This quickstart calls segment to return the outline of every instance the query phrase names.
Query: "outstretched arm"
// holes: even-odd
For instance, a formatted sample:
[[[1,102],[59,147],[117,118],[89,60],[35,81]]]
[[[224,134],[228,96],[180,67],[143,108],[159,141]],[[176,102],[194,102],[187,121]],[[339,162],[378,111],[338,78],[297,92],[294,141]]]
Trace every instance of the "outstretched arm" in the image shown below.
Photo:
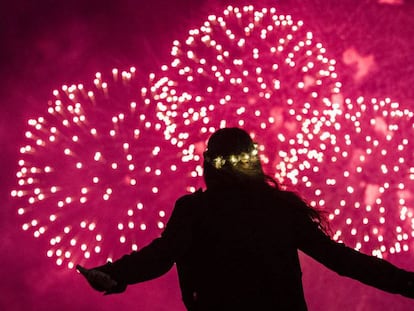
[[[170,270],[174,263],[173,259],[166,250],[165,242],[161,237],[153,241],[147,246],[140,250],[124,256],[112,263],[110,262],[104,265],[90,269],[86,269],[80,266],[77,267],[78,271],[82,273],[93,288],[106,294],[120,293],[124,291],[128,285],[146,281],[156,278],[164,274]]]
[[[154,240],[148,245],[140,250],[124,256],[112,263],[108,263],[102,266],[84,270],[80,266],[80,272],[85,276],[92,287],[98,290],[103,291],[107,294],[123,292],[127,285],[142,282],[156,278],[164,274],[170,270],[176,260],[180,258],[185,252],[191,242],[192,236],[192,223],[193,213],[192,196],[185,196],[177,201],[171,217],[161,237]]]
[[[406,271],[395,266],[385,260],[372,256],[366,255],[346,246],[342,243],[338,243],[332,240],[318,228],[316,224],[309,220],[303,220],[300,225],[299,232],[299,248],[304,252],[330,269],[341,275],[355,279],[363,283],[391,293],[396,293],[407,297],[414,298],[414,273]]]

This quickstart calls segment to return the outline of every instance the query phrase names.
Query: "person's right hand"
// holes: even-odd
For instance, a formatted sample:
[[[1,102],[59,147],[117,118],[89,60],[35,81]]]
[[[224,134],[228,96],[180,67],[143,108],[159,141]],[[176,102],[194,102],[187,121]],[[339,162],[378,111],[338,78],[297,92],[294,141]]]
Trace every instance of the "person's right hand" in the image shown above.
[[[114,288],[118,285],[116,281],[112,279],[109,275],[105,273],[95,269],[87,269],[77,264],[76,268],[87,280],[91,287],[98,291],[107,293],[111,293]]]

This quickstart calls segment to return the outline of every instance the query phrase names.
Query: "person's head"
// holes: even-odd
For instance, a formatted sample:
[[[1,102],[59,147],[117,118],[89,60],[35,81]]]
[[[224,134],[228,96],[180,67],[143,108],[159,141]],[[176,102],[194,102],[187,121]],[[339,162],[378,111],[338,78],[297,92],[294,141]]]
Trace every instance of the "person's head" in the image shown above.
[[[235,184],[257,182],[265,182],[265,176],[263,172],[259,158],[257,147],[247,132],[239,128],[223,128],[213,133],[209,139],[206,150],[204,153],[204,177],[207,187],[221,186]]]
[[[212,134],[208,142],[206,151],[204,153],[204,177],[207,188],[216,187],[225,187],[233,185],[243,185],[257,189],[256,187],[269,186],[278,191],[282,191],[277,182],[269,176],[265,175],[262,169],[256,144],[252,140],[247,132],[238,128],[225,128],[219,130]],[[305,202],[298,196],[298,195],[291,193],[299,199],[298,202],[302,202],[295,207],[307,214],[310,219],[318,224],[321,229],[329,234],[329,223],[327,222],[323,212],[313,208]]]

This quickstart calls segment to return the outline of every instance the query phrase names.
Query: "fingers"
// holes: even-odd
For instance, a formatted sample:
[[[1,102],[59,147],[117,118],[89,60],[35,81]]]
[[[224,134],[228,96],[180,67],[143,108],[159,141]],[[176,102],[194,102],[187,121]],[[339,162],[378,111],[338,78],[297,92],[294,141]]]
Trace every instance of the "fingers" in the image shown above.
[[[76,264],[76,269],[83,275],[86,277],[88,272],[88,269],[85,268],[78,264],[77,266]]]
[[[104,288],[102,289],[108,290],[117,285],[117,282],[113,280],[110,276],[104,273],[93,269],[88,271],[88,280],[93,283],[99,285],[99,287]]]
[[[76,268],[87,280],[90,285],[95,289],[99,291],[109,291],[116,286],[117,286],[117,282],[110,277],[111,276],[107,274],[95,269],[87,269],[77,264]]]

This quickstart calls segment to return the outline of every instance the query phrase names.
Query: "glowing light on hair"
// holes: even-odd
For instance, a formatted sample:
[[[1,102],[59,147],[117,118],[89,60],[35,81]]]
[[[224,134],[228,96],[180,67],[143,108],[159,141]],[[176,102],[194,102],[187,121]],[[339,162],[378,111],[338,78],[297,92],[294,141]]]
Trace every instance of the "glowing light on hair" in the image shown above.
[[[204,158],[212,165],[217,169],[221,169],[226,163],[229,163],[233,166],[237,166],[241,164],[249,166],[259,161],[257,145],[258,144],[254,144],[254,149],[249,152],[242,152],[238,154],[232,154],[226,157],[221,155],[216,156],[212,157],[208,155],[208,151],[204,154]]]

